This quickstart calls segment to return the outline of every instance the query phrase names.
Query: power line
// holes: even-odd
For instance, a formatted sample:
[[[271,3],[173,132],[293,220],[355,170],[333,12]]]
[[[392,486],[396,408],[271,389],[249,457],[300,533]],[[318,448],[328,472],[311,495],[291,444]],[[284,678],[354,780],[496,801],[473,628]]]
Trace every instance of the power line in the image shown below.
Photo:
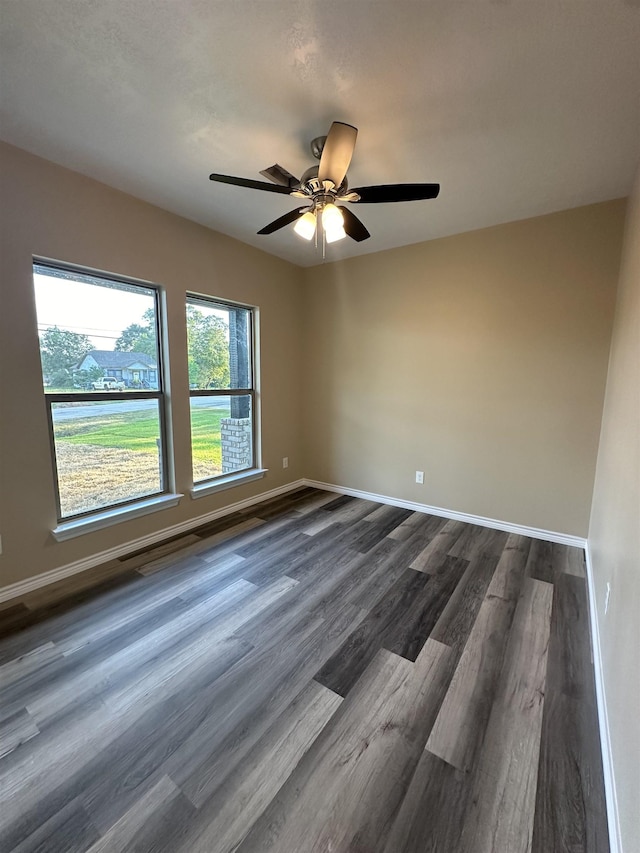
[[[38,321],[38,329],[57,328],[66,331],[75,331],[80,330],[83,332],[110,332],[118,336],[122,333],[121,330],[112,329],[101,327],[98,328],[82,326],[76,326],[67,324],[63,325],[46,321]]]

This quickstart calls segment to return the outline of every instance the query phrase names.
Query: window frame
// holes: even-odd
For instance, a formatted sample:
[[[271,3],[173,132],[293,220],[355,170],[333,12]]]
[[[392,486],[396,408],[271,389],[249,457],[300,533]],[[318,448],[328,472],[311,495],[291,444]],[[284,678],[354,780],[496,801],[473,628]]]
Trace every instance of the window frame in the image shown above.
[[[34,256],[32,260],[33,275],[40,270],[66,273],[70,276],[77,275],[145,289],[153,292],[155,330],[157,346],[157,389],[94,391],[80,390],[67,393],[50,393],[43,387],[50,444],[58,529],[80,525],[97,517],[103,517],[113,513],[115,517],[130,509],[172,494],[169,460],[168,403],[165,387],[165,374],[163,338],[162,291],[159,285],[125,276],[71,264],[44,259]],[[157,399],[161,454],[161,481],[159,490],[69,515],[62,514],[53,417],[53,404],[58,403],[84,401],[99,402],[106,401],[110,402]]]
[[[258,446],[258,415],[257,406],[258,400],[256,356],[257,340],[256,328],[257,322],[257,307],[213,296],[187,292],[185,300],[185,329],[186,327],[186,309],[188,305],[201,305],[230,310],[240,309],[248,313],[248,343],[250,349],[248,363],[250,386],[245,388],[199,389],[189,388],[191,472],[193,485],[192,497],[197,497],[263,476],[265,472],[260,466],[260,450]],[[249,396],[251,416],[251,463],[248,467],[202,479],[195,481],[193,458],[193,434],[191,424],[191,399],[199,397],[232,397],[235,396]],[[190,354],[187,341],[187,361]]]

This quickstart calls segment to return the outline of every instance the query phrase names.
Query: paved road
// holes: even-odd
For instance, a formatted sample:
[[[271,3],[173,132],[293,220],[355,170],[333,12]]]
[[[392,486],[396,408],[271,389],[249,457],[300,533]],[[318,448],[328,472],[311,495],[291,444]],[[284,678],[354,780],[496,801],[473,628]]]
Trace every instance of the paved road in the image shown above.
[[[107,402],[99,404],[72,406],[53,409],[53,422],[90,417],[102,416],[106,414],[120,414],[124,412],[142,411],[146,409],[153,411],[156,405],[154,400],[133,400],[120,402]],[[210,398],[206,397],[194,397],[191,404],[197,408],[229,408],[229,397]]]

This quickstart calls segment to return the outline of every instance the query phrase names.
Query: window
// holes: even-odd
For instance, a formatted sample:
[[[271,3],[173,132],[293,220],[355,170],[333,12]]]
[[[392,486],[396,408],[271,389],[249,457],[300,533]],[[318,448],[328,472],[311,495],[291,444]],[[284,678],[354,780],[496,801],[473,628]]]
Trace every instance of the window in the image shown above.
[[[59,522],[77,519],[168,492],[165,432],[165,409],[159,341],[159,294],[156,287],[36,261],[34,265],[34,284],[43,379],[53,451]]]
[[[254,359],[253,355],[254,313],[251,308],[194,296],[187,296],[186,309],[190,393],[192,458],[194,483],[209,483],[222,482],[227,477],[256,468]]]

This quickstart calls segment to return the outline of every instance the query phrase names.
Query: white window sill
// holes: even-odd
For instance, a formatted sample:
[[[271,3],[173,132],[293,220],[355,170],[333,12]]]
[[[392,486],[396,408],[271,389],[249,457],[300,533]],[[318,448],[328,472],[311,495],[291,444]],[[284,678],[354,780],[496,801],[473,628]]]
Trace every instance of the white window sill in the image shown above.
[[[197,499],[208,495],[263,478],[269,469],[252,469],[250,470],[241,472],[194,485],[190,492],[192,499]]]
[[[102,529],[138,517],[176,506],[184,495],[171,493],[145,499],[120,507],[116,507],[81,518],[60,523],[52,532],[53,537],[60,542]]]

